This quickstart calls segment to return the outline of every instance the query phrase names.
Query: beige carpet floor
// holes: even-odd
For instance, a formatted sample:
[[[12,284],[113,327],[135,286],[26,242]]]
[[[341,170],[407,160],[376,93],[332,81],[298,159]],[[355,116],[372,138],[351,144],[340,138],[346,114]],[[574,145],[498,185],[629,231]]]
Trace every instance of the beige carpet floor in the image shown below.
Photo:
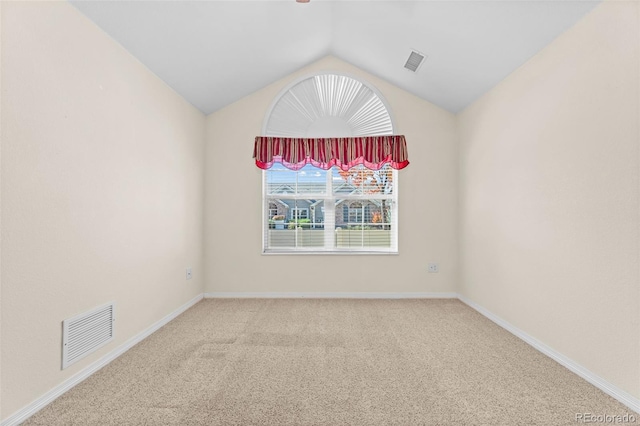
[[[24,425],[417,425],[575,425],[576,413],[623,415],[632,411],[457,300],[395,300],[225,299],[204,300],[30,418]]]

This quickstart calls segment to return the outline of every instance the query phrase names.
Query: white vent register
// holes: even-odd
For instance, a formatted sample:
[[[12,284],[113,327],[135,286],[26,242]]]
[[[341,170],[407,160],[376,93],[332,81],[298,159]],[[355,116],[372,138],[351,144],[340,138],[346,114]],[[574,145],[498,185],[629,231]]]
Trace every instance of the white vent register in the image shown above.
[[[62,355],[62,370],[93,352],[106,344],[114,338],[114,326],[115,316],[114,311],[115,303],[111,302],[87,312],[65,320],[63,322]]]
[[[418,68],[419,69],[423,62],[426,56],[416,51],[411,51],[410,55],[407,60],[404,66],[407,69],[413,72],[417,72]]]

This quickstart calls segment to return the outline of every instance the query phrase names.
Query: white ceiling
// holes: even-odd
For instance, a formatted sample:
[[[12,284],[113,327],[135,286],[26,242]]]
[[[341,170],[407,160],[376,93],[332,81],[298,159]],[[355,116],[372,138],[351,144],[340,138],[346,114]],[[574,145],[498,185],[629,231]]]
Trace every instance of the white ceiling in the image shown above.
[[[575,1],[563,0],[529,1],[512,0],[506,1],[345,1],[312,0],[307,4],[298,4],[294,0],[224,1],[76,1],[71,3],[121,44],[152,71],[204,113],[209,114],[324,56],[331,54],[441,107],[455,113],[461,110],[494,86],[596,6],[600,1]],[[426,61],[415,74],[403,68],[412,48],[428,55]]]

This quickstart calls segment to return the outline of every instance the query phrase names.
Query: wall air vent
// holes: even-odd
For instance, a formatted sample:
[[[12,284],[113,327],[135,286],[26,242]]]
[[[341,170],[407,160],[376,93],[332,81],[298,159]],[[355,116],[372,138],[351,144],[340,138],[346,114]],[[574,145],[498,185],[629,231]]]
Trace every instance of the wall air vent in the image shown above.
[[[412,51],[404,66],[407,69],[413,72],[416,72],[419,68],[423,62],[426,56],[416,51]]]
[[[113,339],[114,335],[114,324],[115,318],[113,302],[63,321],[62,364],[62,369],[66,368],[72,364],[93,352]]]

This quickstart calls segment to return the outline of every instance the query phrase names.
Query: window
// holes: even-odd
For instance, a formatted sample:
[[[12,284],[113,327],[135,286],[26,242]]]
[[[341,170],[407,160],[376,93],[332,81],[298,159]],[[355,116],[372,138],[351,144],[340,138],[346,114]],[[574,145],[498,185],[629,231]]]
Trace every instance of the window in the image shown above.
[[[269,164],[263,163],[263,253],[397,253],[398,226],[397,173],[388,163],[378,170],[371,170],[362,165],[357,165],[346,171],[334,166],[330,168],[310,164],[285,167],[284,162],[266,160]],[[300,80],[283,91],[275,101],[265,120],[264,135],[271,136],[310,138],[359,137],[393,135],[393,127],[387,107],[374,89],[360,81],[343,75],[321,74]],[[286,206],[286,220],[276,223],[271,222],[275,206]]]
[[[277,206],[275,203],[269,203],[268,210],[268,216],[271,220],[274,216],[277,216],[278,215],[278,211]]]
[[[363,207],[361,203],[357,202],[352,202],[348,208],[348,223],[354,223],[358,224],[363,221],[364,216],[363,213]]]
[[[296,219],[307,219],[308,217],[308,209],[306,208],[301,208],[295,207],[291,209],[291,219],[295,220]]]
[[[266,172],[265,204],[274,204],[276,201],[290,206],[287,224],[265,227],[264,253],[317,252],[341,252],[392,253],[397,252],[397,196],[394,187],[398,173],[387,165],[378,171],[369,170],[359,165],[346,172],[334,167],[328,171],[320,170],[308,165],[297,171],[290,170],[280,164],[276,164]],[[271,211],[267,211],[265,220],[269,219]]]

